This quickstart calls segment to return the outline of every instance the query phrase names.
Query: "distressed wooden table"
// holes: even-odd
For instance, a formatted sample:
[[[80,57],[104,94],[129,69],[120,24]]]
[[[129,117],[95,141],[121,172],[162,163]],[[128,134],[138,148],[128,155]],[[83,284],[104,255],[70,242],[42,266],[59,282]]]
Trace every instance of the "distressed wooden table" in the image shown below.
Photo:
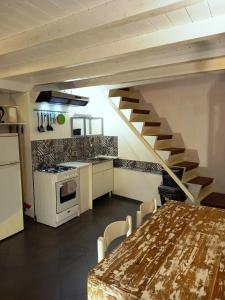
[[[213,208],[200,206],[200,207],[173,201],[170,201],[159,209],[155,215],[147,221],[89,273],[88,282],[88,300],[117,300],[124,299],[128,300],[138,299],[145,300],[161,299],[165,300],[174,299],[188,300],[197,299],[207,299],[225,300],[225,211]]]

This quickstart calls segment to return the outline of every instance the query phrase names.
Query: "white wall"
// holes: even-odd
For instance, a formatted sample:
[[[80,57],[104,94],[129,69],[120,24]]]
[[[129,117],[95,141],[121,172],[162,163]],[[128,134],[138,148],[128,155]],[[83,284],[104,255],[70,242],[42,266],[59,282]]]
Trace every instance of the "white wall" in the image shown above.
[[[88,88],[77,89],[72,92],[77,94],[90,97],[90,102],[86,108],[79,108],[75,111],[78,113],[90,114],[94,116],[99,116],[104,118],[104,135],[114,136],[112,135],[118,136],[119,140],[119,157],[126,159],[137,160],[150,161],[154,161],[154,159],[145,148],[142,144],[131,131],[129,128],[114,110],[110,105],[108,96],[108,91],[102,88],[98,87]]]
[[[225,74],[206,74],[201,76],[197,77],[144,86],[140,90],[146,102],[152,103],[159,116],[167,120],[173,132],[181,134],[185,146],[188,150],[188,158],[196,161],[200,161],[201,170],[202,174],[216,179],[215,185],[217,191],[225,192],[225,126]]]
[[[3,105],[15,105],[14,101],[12,100],[10,94],[6,93],[0,93],[0,106]]]
[[[136,160],[148,161],[152,162],[154,159],[131,131],[130,129],[113,109],[110,104],[107,96],[108,92],[102,88],[95,88],[76,89],[72,92],[77,94],[90,97],[90,102],[86,108],[79,108],[76,112],[81,113],[91,114],[94,116],[99,116],[104,118],[104,134],[118,136],[119,148],[119,157],[123,159]],[[161,176],[153,174],[114,168],[114,193],[126,197],[142,201],[147,201],[154,197],[158,197],[158,193],[157,188],[161,181]]]

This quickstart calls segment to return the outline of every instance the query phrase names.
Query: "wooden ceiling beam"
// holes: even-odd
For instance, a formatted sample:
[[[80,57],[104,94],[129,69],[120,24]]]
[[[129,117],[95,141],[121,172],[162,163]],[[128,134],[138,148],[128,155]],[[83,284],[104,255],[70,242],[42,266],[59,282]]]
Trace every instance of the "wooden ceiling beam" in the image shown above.
[[[132,87],[146,85],[158,83],[163,82],[168,82],[176,80],[180,80],[190,78],[198,78],[205,75],[203,74],[205,73],[198,73],[194,74],[190,74],[178,76],[172,76],[152,79],[132,81],[120,83],[114,83],[101,85],[102,88],[106,90],[111,89],[115,89],[127,87]],[[77,85],[73,84],[73,87],[66,87],[60,83],[55,84],[38,85],[33,88],[33,91],[38,92],[42,91],[46,91],[50,89],[52,86],[56,90],[62,91],[66,91],[71,88],[74,89],[78,88],[79,89],[84,87],[75,86]],[[212,73],[216,74],[221,73],[224,71],[220,70],[222,71],[216,71]],[[91,87],[93,86],[88,86]]]
[[[0,90],[5,90],[9,92],[25,92],[30,91],[33,85],[30,83],[26,81],[27,82],[23,82],[18,80],[0,79]]]
[[[48,72],[31,74],[34,85],[67,81],[70,80],[95,78],[101,76],[113,75],[118,73],[137,70],[145,68],[149,68],[187,62],[190,61],[195,61],[201,59],[206,59],[216,57],[225,56],[225,40],[218,45],[213,40],[210,46],[194,46],[190,48],[184,48],[183,50],[179,50],[179,55],[174,55],[175,48],[169,49],[165,54],[165,51],[156,53],[147,52],[141,54],[129,55],[123,58],[109,60],[107,61],[73,67],[72,68],[55,70]]]
[[[149,80],[153,80],[165,78],[177,77],[187,75],[191,75],[204,73],[209,72],[221,71],[225,70],[225,57],[218,58],[208,59],[194,62],[190,62],[167,66],[154,68],[146,69],[130,72],[126,72],[115,75],[110,76],[106,76],[100,77],[93,79],[80,80],[62,83],[57,85],[58,88],[62,90],[67,89],[78,88],[92,86],[108,85],[119,84],[128,84],[132,82],[141,82]],[[45,85],[45,87],[51,88],[51,84]]]
[[[165,0],[151,1],[147,0],[143,1],[135,0],[114,0],[77,14],[73,14],[53,21],[48,23],[23,32],[4,39],[0,40],[0,55],[2,55],[33,47],[56,40],[59,40],[65,37],[73,36],[79,33],[84,33],[88,31],[93,31],[99,28],[105,28],[118,25],[119,24],[124,24],[136,20],[140,20],[144,18],[159,15],[203,1],[204,0]]]
[[[33,59],[24,63],[0,68],[0,78],[10,77],[18,75],[23,75],[38,71],[47,70],[58,68],[68,67],[108,60],[113,58],[124,57],[129,54],[136,53],[140,51],[163,47],[175,44],[189,43],[195,41],[204,40],[207,44],[207,39],[217,36],[225,35],[225,16],[221,16],[208,19],[197,22],[174,27],[156,32],[145,34],[110,43],[94,46],[89,48],[73,49],[66,50],[58,53],[37,59]]]

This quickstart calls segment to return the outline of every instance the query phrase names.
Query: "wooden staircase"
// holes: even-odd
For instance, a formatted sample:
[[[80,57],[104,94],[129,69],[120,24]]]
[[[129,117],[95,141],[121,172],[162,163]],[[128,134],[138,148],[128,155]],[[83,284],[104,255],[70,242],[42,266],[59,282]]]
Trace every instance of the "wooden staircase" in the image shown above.
[[[200,175],[199,168],[199,163],[185,160],[185,148],[180,148],[176,146],[176,142],[172,134],[163,132],[161,122],[152,118],[149,104],[143,103],[141,101],[138,93],[130,91],[127,87],[126,89],[115,89],[109,91],[109,99],[111,105],[130,128],[136,136],[169,174],[184,192],[190,200],[196,204],[201,204],[201,201],[209,197],[213,192],[213,185],[214,179],[206,177]],[[183,168],[184,172],[181,180],[175,175],[171,169],[171,167],[178,167]]]

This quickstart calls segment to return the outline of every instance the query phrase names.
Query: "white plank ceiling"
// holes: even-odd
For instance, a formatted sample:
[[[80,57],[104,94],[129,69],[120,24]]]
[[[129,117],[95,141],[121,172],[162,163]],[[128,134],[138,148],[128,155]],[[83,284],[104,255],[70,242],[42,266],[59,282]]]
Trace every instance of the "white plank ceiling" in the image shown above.
[[[113,84],[129,83],[129,85],[143,79],[142,71],[147,69],[144,80],[151,79],[156,68],[168,67],[168,77],[170,77],[169,68],[182,64],[184,71],[187,67],[187,63],[194,61],[213,60],[215,66],[201,68],[200,72],[216,71],[218,67],[217,59],[225,56],[225,0],[160,0],[156,1],[144,0],[0,0],[0,79],[20,83],[22,88],[23,84],[31,88],[37,85],[45,85],[40,88],[51,88],[51,84],[59,83],[62,87],[64,81],[71,81],[65,85],[77,86],[110,84],[110,77]],[[199,73],[192,63],[193,73]],[[173,71],[170,76],[178,76]]]
[[[0,29],[0,33],[1,39],[11,35],[35,28],[36,26],[40,26],[55,20],[69,15],[72,13],[77,13],[94,7],[105,3],[110,0],[0,0],[0,14],[1,20]]]

